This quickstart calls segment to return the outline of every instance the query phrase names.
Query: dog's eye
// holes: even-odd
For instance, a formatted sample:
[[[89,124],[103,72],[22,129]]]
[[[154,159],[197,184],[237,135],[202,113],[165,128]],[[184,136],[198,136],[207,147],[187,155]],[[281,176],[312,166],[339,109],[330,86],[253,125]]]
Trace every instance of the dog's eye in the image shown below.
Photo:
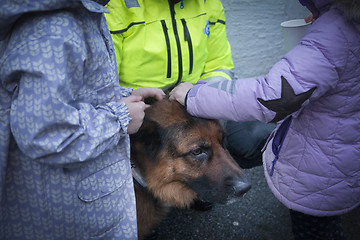
[[[204,153],[203,152],[201,148],[197,148],[192,150],[191,149],[191,154],[196,156],[202,154],[200,153]]]
[[[208,157],[208,152],[203,150],[202,148],[198,148],[194,149],[190,151],[190,155],[197,160],[202,162],[207,160],[209,156]]]

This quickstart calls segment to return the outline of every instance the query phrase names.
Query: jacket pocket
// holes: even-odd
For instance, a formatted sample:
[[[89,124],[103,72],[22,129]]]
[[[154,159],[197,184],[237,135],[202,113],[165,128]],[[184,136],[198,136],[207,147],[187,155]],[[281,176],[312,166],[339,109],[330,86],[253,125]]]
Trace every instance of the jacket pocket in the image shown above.
[[[121,170],[124,167],[125,161],[117,162],[92,174],[78,182],[76,188],[78,197],[80,200],[80,219],[85,231],[89,234],[90,237],[94,237],[106,234],[118,226],[125,217],[126,207],[126,203],[131,197],[131,193],[127,184],[132,178],[131,174],[125,175],[127,176],[122,175]]]

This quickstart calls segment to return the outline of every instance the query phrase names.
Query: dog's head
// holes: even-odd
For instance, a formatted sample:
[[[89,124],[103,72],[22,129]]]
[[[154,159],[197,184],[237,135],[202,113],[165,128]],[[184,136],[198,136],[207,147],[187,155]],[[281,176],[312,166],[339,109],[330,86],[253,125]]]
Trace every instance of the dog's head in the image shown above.
[[[181,105],[174,101],[163,100],[154,104],[146,110],[146,116],[143,124],[138,133],[131,135],[131,144],[132,148],[131,155],[132,160],[141,173],[147,184],[148,190],[159,200],[170,205],[178,207],[188,207],[196,198],[215,203],[228,203],[238,199],[250,189],[251,185],[238,165],[224,147],[224,131],[219,122],[214,120],[207,120],[190,116]]]

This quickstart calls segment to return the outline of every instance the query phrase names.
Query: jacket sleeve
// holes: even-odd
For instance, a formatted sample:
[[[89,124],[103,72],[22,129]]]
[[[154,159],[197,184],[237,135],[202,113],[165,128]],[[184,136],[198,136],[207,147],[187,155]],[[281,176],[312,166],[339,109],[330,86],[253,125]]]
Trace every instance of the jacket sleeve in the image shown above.
[[[301,43],[286,55],[277,63],[273,66],[269,73],[264,77],[241,79],[230,81],[225,80],[220,82],[195,85],[188,93],[186,102],[187,110],[193,115],[206,118],[225,119],[237,121],[249,121],[258,120],[264,122],[277,122],[290,114],[297,116],[305,106],[312,102],[316,101],[330,90],[335,88],[348,57],[349,52],[346,48],[346,39],[342,36],[338,34],[327,33],[330,37],[323,37],[324,34],[316,30],[303,39]],[[323,39],[320,41],[313,41],[319,38]],[[337,42],[336,46],[332,42]]]
[[[88,80],[82,79],[85,71],[86,61],[78,43],[69,41],[65,43],[63,38],[51,38],[43,37],[35,41],[28,41],[17,44],[11,51],[6,53],[5,59],[1,64],[0,71],[2,83],[13,96],[11,104],[10,125],[12,134],[18,146],[25,155],[41,162],[52,164],[63,164],[79,162],[94,158],[118,144],[121,139],[127,137],[127,128],[130,119],[128,110],[125,104],[117,101],[123,96],[129,95],[132,91],[114,84],[110,93],[113,102],[104,103],[100,100],[95,100],[97,96],[95,89],[88,89],[87,96],[79,96],[77,91],[72,93],[74,84],[79,87],[83,86]],[[42,46],[42,51],[48,49],[48,53],[45,58],[45,53],[37,50],[36,46]],[[71,68],[76,68],[76,71],[70,71]],[[118,84],[118,79],[112,81]],[[105,74],[101,76],[111,76]]]
[[[206,7],[209,14],[209,29],[208,46],[207,44],[208,52],[208,57],[206,61],[203,73],[201,77],[204,81],[211,82],[228,79],[229,80],[233,79],[233,70],[234,66],[233,64],[230,45],[227,39],[226,30],[224,9],[220,1],[221,0],[210,0],[206,2]]]

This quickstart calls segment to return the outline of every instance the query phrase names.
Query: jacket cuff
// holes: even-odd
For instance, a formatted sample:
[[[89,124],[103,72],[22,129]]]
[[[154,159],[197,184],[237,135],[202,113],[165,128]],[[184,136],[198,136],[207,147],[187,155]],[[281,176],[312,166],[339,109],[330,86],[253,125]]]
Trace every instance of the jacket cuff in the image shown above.
[[[184,103],[185,110],[187,110],[187,103],[188,95],[191,89],[189,89],[189,90],[186,94],[185,98]]]
[[[117,120],[120,125],[121,128],[120,133],[127,134],[127,129],[130,122],[132,120],[130,116],[129,118],[129,111],[125,103],[123,102],[111,102],[106,104],[106,106],[110,109],[111,113],[117,116]]]
[[[205,81],[200,82],[200,81],[197,83],[201,83],[196,85],[191,88],[190,88],[185,97],[184,105],[186,110],[188,111],[188,108],[187,103],[188,99],[194,97],[197,93],[199,88],[204,85]]]
[[[124,97],[129,97],[131,94],[133,90],[133,88],[123,87],[120,88],[121,92],[121,95]]]

